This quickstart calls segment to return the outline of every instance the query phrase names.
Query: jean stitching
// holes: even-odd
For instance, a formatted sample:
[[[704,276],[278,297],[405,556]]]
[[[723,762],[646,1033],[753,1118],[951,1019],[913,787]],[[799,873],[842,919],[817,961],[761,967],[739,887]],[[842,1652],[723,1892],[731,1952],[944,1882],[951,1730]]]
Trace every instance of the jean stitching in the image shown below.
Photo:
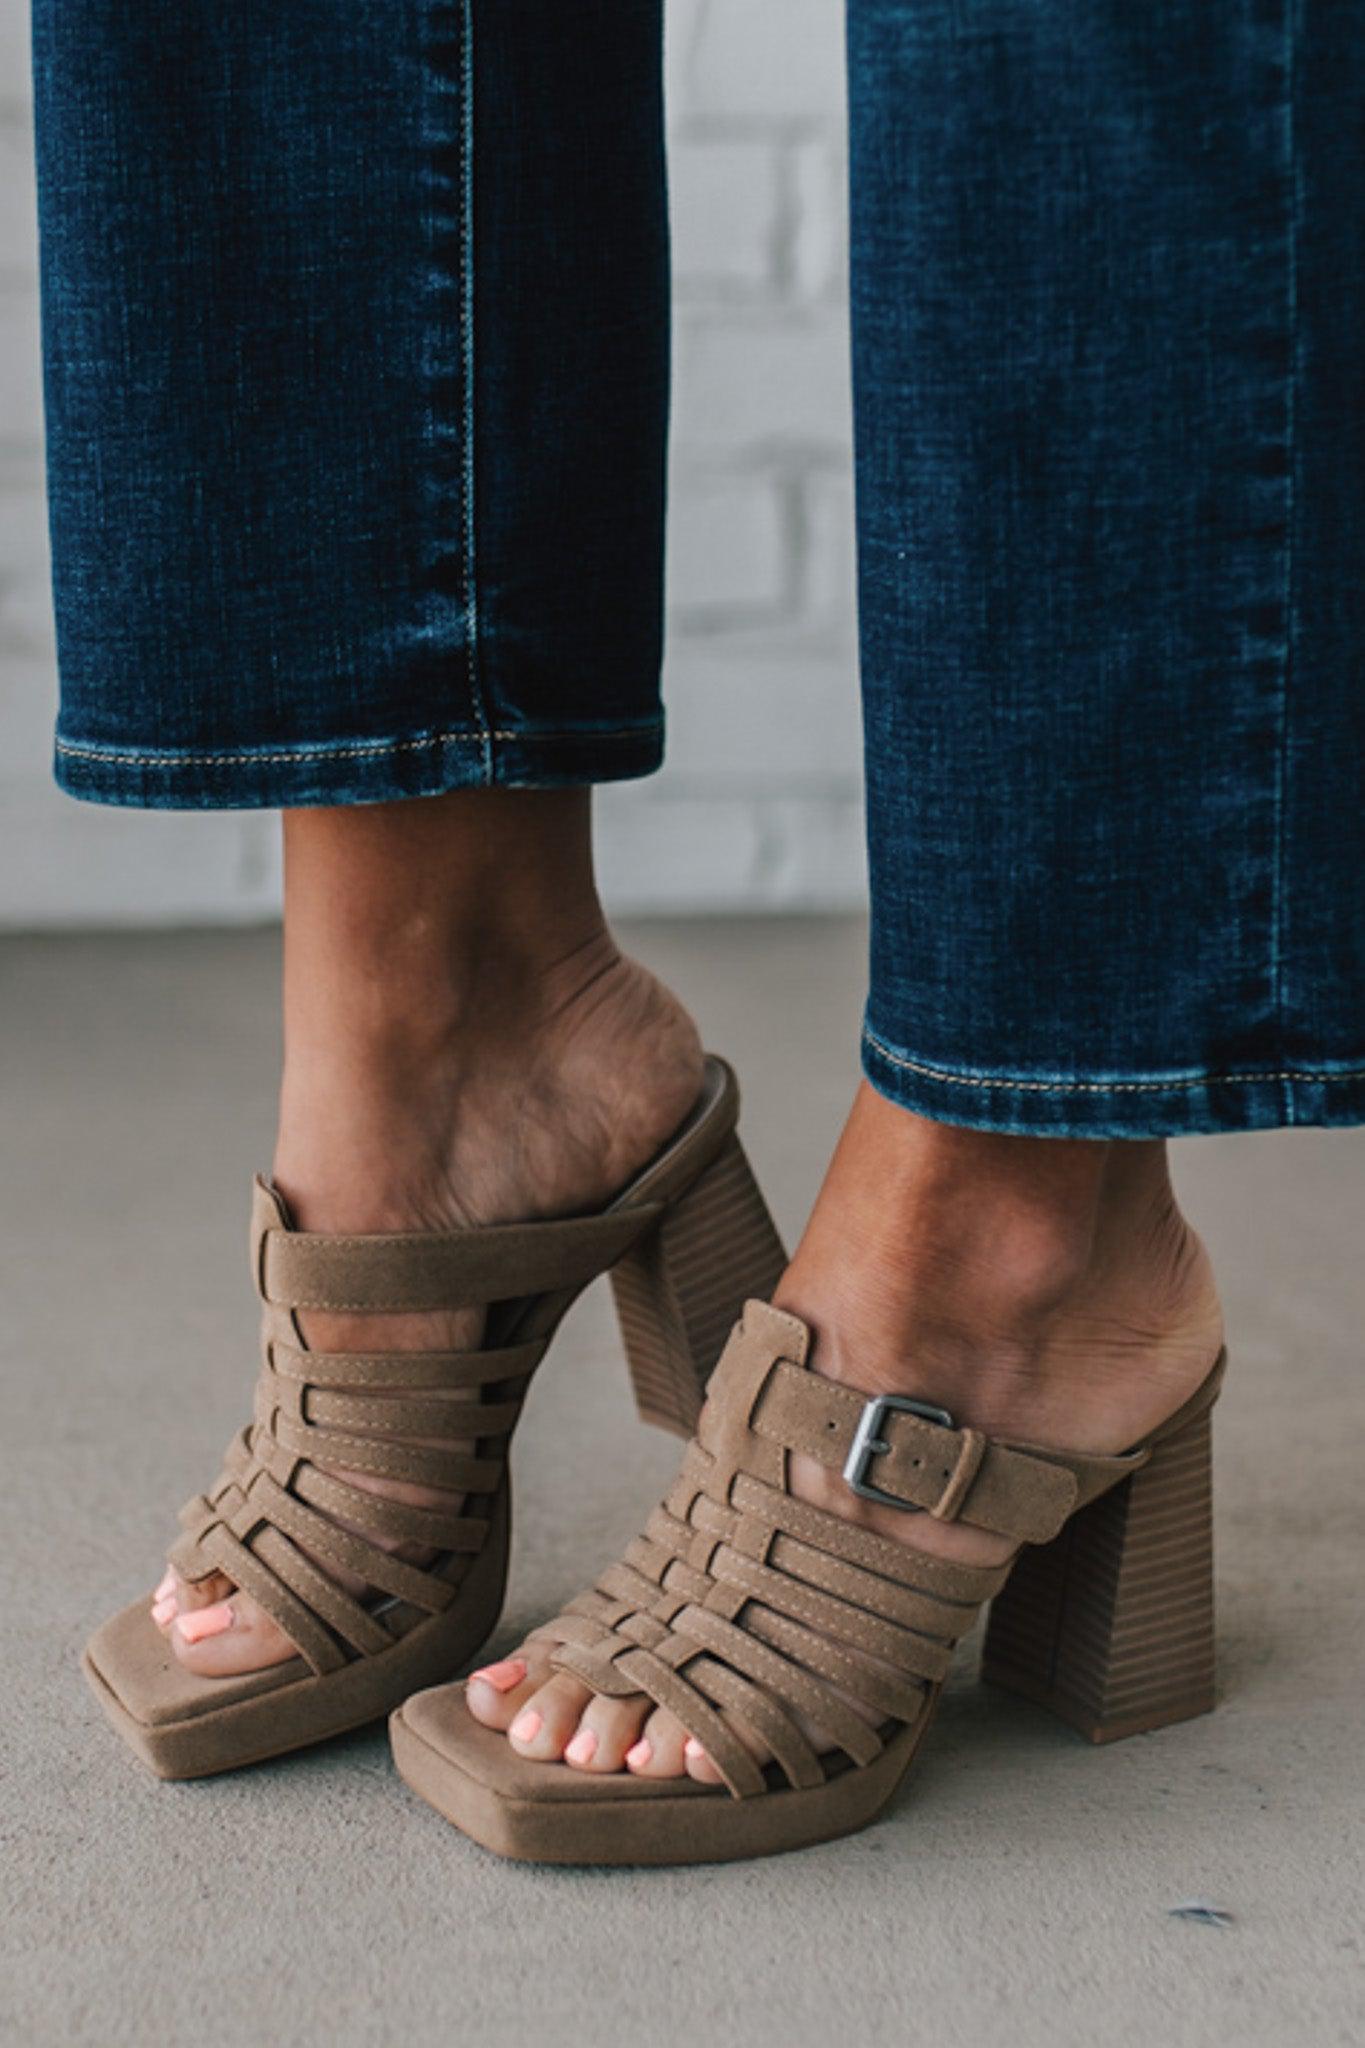
[[[1288,782],[1290,759],[1290,698],[1296,624],[1296,448],[1300,341],[1298,251],[1301,189],[1297,137],[1297,45],[1299,0],[1283,0],[1286,95],[1284,113],[1287,208],[1285,247],[1288,356],[1285,397],[1286,470],[1285,475],[1285,538],[1283,573],[1284,640],[1279,680],[1274,781],[1274,870],[1272,890],[1271,991],[1276,1027],[1282,1044],[1286,1028],[1284,953],[1286,915]],[[1293,1105],[1286,1087],[1282,1107],[1287,1123],[1293,1123]]]
[[[897,1053],[883,1043],[870,1028],[864,1027],[864,1039],[874,1052],[893,1065],[935,1080],[981,1090],[1010,1090],[1058,1095],[1078,1093],[1106,1094],[1202,1088],[1215,1085],[1301,1081],[1325,1082],[1365,1077],[1365,1066],[1335,1070],[1301,1068],[1241,1073],[1212,1073],[1196,1077],[1103,1082],[1093,1081],[1053,1082],[1006,1076],[994,1077],[964,1075]]]
[[[466,652],[471,707],[482,729],[485,775],[490,785],[494,781],[493,741],[499,736],[490,729],[479,677],[479,621],[477,582],[475,420],[474,240],[474,113],[473,0],[464,0],[461,63],[461,235],[462,408],[464,417],[463,510],[466,598]]]
[[[613,742],[641,737],[659,729],[660,720],[601,730],[565,728],[544,730],[490,729],[483,726],[448,730],[426,738],[342,744],[321,743],[305,748],[262,752],[250,749],[209,753],[166,750],[156,753],[134,753],[118,748],[103,748],[56,739],[56,750],[62,754],[124,766],[180,767],[190,765],[214,765],[301,762],[430,749],[449,743],[472,740],[485,745],[490,739],[527,743],[556,743],[568,740]]]

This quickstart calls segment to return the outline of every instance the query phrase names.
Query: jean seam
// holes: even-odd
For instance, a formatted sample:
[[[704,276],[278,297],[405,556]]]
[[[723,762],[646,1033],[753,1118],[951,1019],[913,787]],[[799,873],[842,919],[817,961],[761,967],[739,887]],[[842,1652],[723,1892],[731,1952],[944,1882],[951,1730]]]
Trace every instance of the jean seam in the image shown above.
[[[864,1041],[877,1055],[893,1065],[927,1078],[957,1086],[987,1090],[1012,1090],[1053,1095],[1149,1092],[1249,1083],[1320,1082],[1365,1078],[1365,1066],[1337,1069],[1286,1068],[1256,1072],[1208,1073],[1194,1077],[1148,1078],[1119,1081],[1043,1081],[1017,1076],[969,1076],[897,1053],[865,1025],[863,1032]]]
[[[471,708],[481,730],[486,781],[491,785],[495,778],[493,746],[499,735],[491,728],[482,694],[479,657],[478,560],[476,526],[476,378],[474,222],[475,216],[474,173],[475,122],[473,0],[463,0],[463,27],[461,61],[461,249],[462,403],[464,434],[462,471],[466,606],[466,656]]]
[[[476,741],[486,748],[489,741],[554,744],[568,740],[612,743],[637,738],[657,731],[663,721],[656,719],[636,725],[608,728],[491,729],[483,725],[450,729],[424,738],[338,743],[321,742],[301,748],[263,751],[254,749],[202,752],[167,749],[152,753],[135,753],[122,748],[87,745],[58,738],[54,746],[59,754],[122,766],[244,765],[314,761],[425,750],[460,741]]]
[[[1285,239],[1287,354],[1285,401],[1285,538],[1282,587],[1284,633],[1277,708],[1273,806],[1274,835],[1270,956],[1271,999],[1277,1040],[1283,1047],[1287,1033],[1284,960],[1287,883],[1287,819],[1290,752],[1290,696],[1297,622],[1296,555],[1297,493],[1296,489],[1297,391],[1301,347],[1298,278],[1298,241],[1300,210],[1300,180],[1297,140],[1297,43],[1299,0],[1284,0],[1285,86],[1284,132],[1287,218]],[[1285,1069],[1282,1108],[1286,1123],[1293,1124],[1293,1104],[1288,1085],[1294,1071]]]

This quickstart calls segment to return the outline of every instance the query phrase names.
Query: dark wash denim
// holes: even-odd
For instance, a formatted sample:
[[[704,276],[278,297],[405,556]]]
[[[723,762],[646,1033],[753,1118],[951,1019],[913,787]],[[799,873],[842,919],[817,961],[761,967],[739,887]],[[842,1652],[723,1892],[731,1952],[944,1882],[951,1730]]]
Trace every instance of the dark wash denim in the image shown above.
[[[1125,1137],[1365,1119],[1365,0],[849,0],[853,318],[861,620],[873,923],[864,1067],[881,1091],[922,1115],[1006,1131]],[[190,806],[349,803],[483,784],[547,786],[647,773],[661,754],[658,685],[668,302],[657,0],[248,0],[210,11],[195,0],[38,0],[36,49],[53,538],[62,686],[56,774],[73,794],[113,803]]]
[[[426,794],[465,784],[594,782],[655,769],[663,746],[658,693],[669,316],[658,0],[230,0],[36,0],[35,43],[51,513],[62,694],[56,772],[72,793],[106,802],[175,807],[342,803]]]

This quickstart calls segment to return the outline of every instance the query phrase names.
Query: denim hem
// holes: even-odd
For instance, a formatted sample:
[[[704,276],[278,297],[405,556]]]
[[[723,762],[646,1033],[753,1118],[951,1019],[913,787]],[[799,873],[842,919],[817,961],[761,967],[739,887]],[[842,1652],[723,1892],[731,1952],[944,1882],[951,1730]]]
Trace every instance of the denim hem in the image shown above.
[[[902,1107],[931,1120],[1014,1135],[1130,1139],[1223,1133],[1301,1125],[1346,1126],[1365,1124],[1365,1052],[1358,1064],[1224,1072],[1184,1072],[1162,1076],[1038,1077],[949,1068],[894,1048],[865,1026],[862,1043],[862,1068],[873,1088]]]
[[[247,809],[358,804],[432,795],[463,787],[549,788],[595,784],[650,775],[662,764],[665,721],[659,715],[640,724],[596,729],[589,725],[556,729],[467,727],[392,737],[241,749],[189,750],[111,746],[58,735],[53,771],[59,787],[74,797],[101,804],[154,809]]]

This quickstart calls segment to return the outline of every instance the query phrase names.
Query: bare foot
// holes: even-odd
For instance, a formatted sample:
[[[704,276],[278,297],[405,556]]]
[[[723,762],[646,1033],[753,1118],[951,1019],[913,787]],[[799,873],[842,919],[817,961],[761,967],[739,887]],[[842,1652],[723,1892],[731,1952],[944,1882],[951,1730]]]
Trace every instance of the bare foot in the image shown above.
[[[948,1409],[959,1425],[1062,1449],[1106,1453],[1126,1451],[1173,1413],[1204,1381],[1222,1344],[1222,1316],[1208,1256],[1176,1204],[1161,1143],[1010,1139],[929,1123],[862,1087],[808,1228],[775,1299],[813,1327],[812,1368],[863,1392],[911,1394]],[[467,1703],[478,1721],[505,1732],[518,1754],[588,1770],[722,1782],[712,1762],[673,1716],[642,1696],[609,1700],[549,1666],[553,1644],[532,1638],[516,1654],[470,1679]],[[871,1504],[853,1494],[837,1473],[793,1455],[789,1480],[795,1495],[898,1542],[966,1563],[997,1564],[1012,1554],[1009,1540],[967,1526]],[[818,1728],[806,1728],[818,1747],[831,1747]]]
[[[401,1017],[385,1016],[373,1034],[335,1033],[286,1073],[274,1177],[300,1228],[323,1231],[441,1230],[590,1211],[603,1207],[670,1137],[696,1100],[703,1072],[699,1039],[682,1003],[600,932],[561,957],[507,977],[495,957],[463,977],[459,1013],[445,1033],[405,1031]],[[274,1620],[220,1574],[192,1585],[170,1572],[154,1594],[153,1614],[183,1665],[204,1676],[223,1676],[264,1668],[298,1654]],[[310,1347],[338,1351],[474,1348],[482,1338],[483,1310],[371,1316],[310,1312],[299,1321]],[[462,1498],[441,1490],[339,1469],[345,1482],[405,1502],[459,1512]],[[319,1555],[314,1562],[358,1598],[369,1589]],[[427,1562],[422,1553],[394,1546],[409,1562]]]

